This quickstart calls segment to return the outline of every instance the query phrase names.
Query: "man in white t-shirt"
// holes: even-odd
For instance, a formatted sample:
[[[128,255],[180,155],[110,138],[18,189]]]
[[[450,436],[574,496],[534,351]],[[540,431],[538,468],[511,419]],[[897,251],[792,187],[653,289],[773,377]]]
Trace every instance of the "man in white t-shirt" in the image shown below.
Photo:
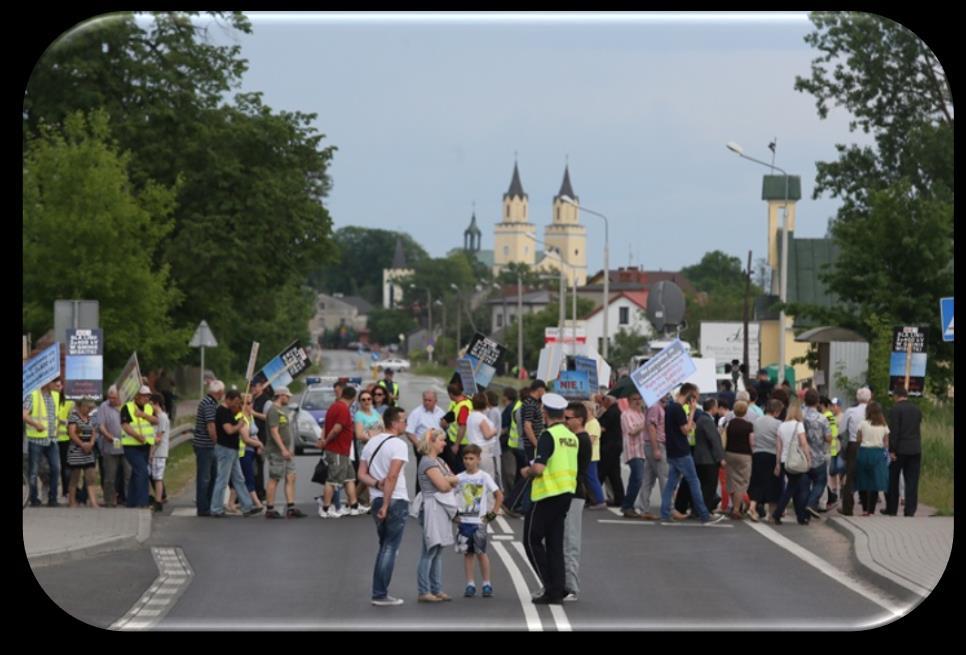
[[[401,407],[389,407],[382,418],[387,432],[371,438],[361,453],[358,475],[358,480],[370,487],[371,513],[376,523],[379,545],[373,577],[371,603],[377,606],[389,606],[402,605],[404,600],[387,595],[398,550],[409,513],[409,500],[403,468],[409,460],[406,441],[402,436],[406,431],[406,413]]]
[[[446,413],[439,407],[436,391],[428,390],[422,393],[422,405],[409,415],[406,425],[406,435],[415,450],[418,443],[429,429],[441,429],[440,422]],[[416,450],[416,461],[417,467],[422,456]]]

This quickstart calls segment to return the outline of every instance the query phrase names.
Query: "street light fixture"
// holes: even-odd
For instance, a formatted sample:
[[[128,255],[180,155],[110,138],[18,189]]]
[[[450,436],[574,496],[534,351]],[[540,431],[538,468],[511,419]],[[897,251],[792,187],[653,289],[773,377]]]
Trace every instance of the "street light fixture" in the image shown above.
[[[566,195],[559,197],[565,202],[585,212],[603,219],[605,227],[604,262],[603,305],[602,303],[603,315],[603,357],[606,362],[608,358],[609,345],[608,318],[609,309],[608,305],[609,301],[609,222],[606,216],[600,213],[582,207],[573,199]]]
[[[744,154],[741,146],[733,142],[729,142],[725,146],[740,157],[769,168],[778,170],[784,175],[784,194],[782,228],[782,243],[780,269],[780,290],[779,290],[781,306],[779,320],[779,368],[778,385],[785,379],[786,374],[785,365],[786,349],[785,345],[786,339],[786,326],[785,305],[787,297],[788,234],[787,225],[787,210],[789,191],[789,174],[781,168],[751,157]]]
[[[461,312],[462,308],[461,291],[459,287],[454,283],[450,283],[450,288],[456,291],[458,305],[457,318],[456,316],[457,330],[456,353],[458,356],[461,346]]]

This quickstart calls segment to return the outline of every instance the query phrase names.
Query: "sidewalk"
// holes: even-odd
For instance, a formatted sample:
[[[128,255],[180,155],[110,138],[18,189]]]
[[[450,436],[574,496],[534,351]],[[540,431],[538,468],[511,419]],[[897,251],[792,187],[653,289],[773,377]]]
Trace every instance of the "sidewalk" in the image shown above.
[[[111,508],[29,508],[23,508],[23,537],[25,551],[30,565],[34,567],[60,563],[112,551],[136,547],[148,539],[151,532],[152,511],[145,509]]]
[[[875,515],[870,517],[856,516],[844,516],[835,511],[829,513],[828,524],[851,539],[852,555],[859,568],[876,583],[903,597],[927,597],[935,587],[944,573],[951,554],[954,518],[932,516],[936,510],[920,505],[915,517]]]

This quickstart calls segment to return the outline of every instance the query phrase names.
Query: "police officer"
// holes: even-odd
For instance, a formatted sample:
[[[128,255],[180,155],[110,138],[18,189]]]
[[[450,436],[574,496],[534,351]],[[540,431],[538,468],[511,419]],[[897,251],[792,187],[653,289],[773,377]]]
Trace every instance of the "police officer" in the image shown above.
[[[399,401],[399,397],[400,389],[398,384],[394,382],[394,370],[388,367],[384,372],[384,379],[378,381],[377,386],[381,387],[387,392],[387,405],[392,406]]]
[[[524,544],[529,560],[544,586],[544,592],[532,601],[536,603],[562,604],[565,592],[564,534],[566,516],[577,485],[579,440],[576,435],[566,427],[564,416],[568,401],[558,394],[547,393],[541,398],[547,428],[538,437],[536,456],[532,465],[521,470],[521,474],[532,479],[531,499],[533,503],[525,519]]]

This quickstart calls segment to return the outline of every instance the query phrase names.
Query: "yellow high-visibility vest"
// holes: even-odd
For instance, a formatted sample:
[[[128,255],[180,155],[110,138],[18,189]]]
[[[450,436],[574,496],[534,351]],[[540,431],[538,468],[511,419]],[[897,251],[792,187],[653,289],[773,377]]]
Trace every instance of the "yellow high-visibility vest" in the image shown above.
[[[146,419],[136,418],[135,413],[138,409],[134,401],[129,401],[126,406],[131,417],[131,426],[137,433],[145,438],[145,443],[143,444],[133,437],[132,437],[124,430],[122,441],[122,446],[130,446],[153,445],[155,441],[154,437],[155,435],[154,426]],[[146,403],[142,411],[146,414],[153,416],[153,407],[150,403]]]
[[[696,428],[692,428],[692,429],[687,436],[689,445],[693,448],[696,444]],[[683,404],[682,407],[686,415],[686,416],[690,418],[690,404]]]
[[[511,448],[520,448],[520,429],[516,419],[517,413],[522,406],[522,401],[517,400],[511,411],[511,422],[509,430],[508,446]]]
[[[541,475],[533,479],[531,495],[531,500],[535,502],[551,497],[567,493],[575,493],[577,485],[579,439],[564,425],[560,423],[547,428],[554,440],[554,451]]]
[[[450,443],[455,443],[458,435],[459,426],[458,423],[458,417],[462,408],[466,407],[469,413],[473,410],[471,399],[465,398],[458,402],[451,402],[449,409],[453,413],[454,417],[453,422],[447,427],[447,438]],[[470,444],[468,436],[464,430],[464,435],[461,444],[465,446]]]
[[[830,456],[835,457],[839,454],[840,446],[840,440],[837,438],[839,433],[837,423],[837,419],[832,411],[827,411],[823,413],[829,422],[832,438],[830,445]]]
[[[26,425],[26,429],[27,437],[33,439],[46,439],[50,437],[47,427],[48,423],[47,414],[47,406],[41,391],[38,389],[31,393],[32,405],[31,418],[44,424],[43,430],[38,430],[29,424]],[[51,389],[50,394],[56,409],[59,405],[59,392]]]
[[[57,406],[58,430],[58,442],[66,442],[70,440],[68,430],[67,421],[71,410],[74,406],[75,402],[71,400],[66,400],[62,403],[58,403]]]
[[[247,445],[241,437],[239,432],[239,458],[243,458],[245,455],[246,447]],[[242,412],[240,412],[235,415],[235,419],[238,420],[244,421],[249,428],[251,427],[251,420]]]

